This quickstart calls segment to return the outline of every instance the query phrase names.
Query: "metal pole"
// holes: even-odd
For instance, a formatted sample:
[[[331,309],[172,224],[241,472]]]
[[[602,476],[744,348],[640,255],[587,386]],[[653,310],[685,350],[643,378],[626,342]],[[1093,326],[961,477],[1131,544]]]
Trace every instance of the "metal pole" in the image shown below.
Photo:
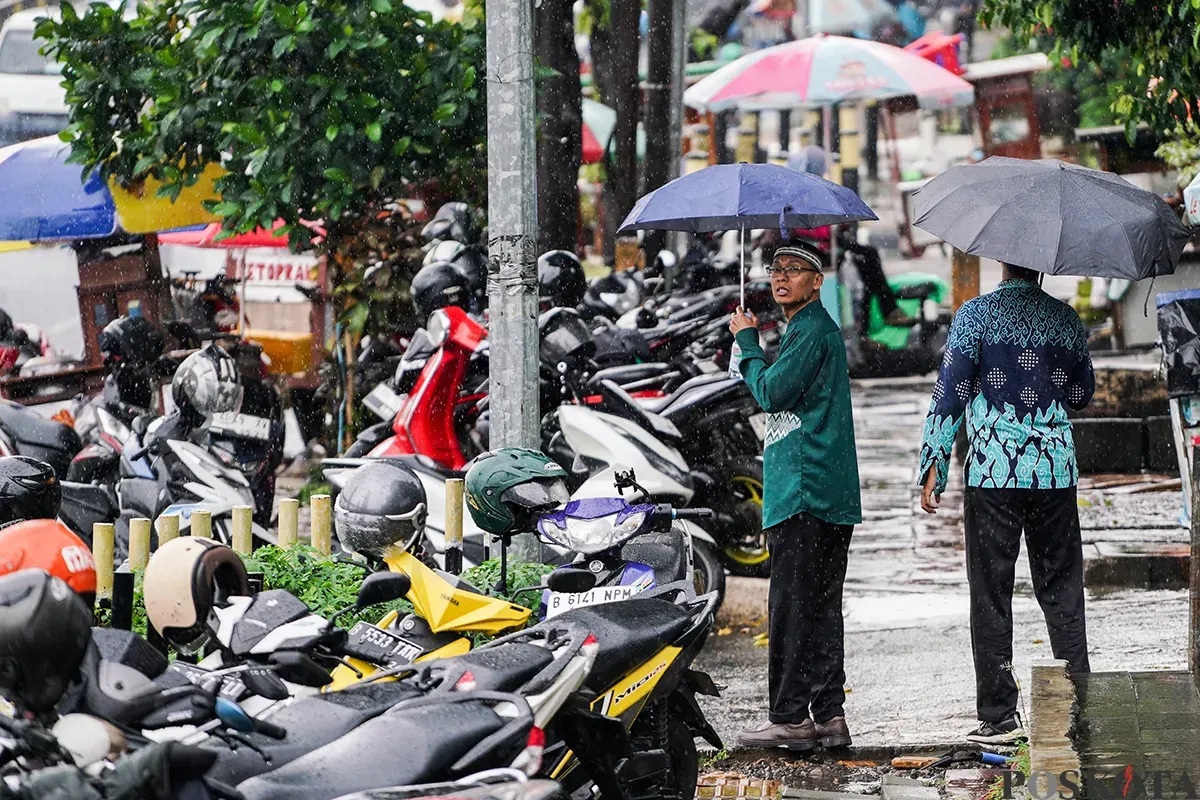
[[[683,169],[683,132],[685,117],[683,96],[686,80],[687,43],[686,10],[686,0],[674,0],[672,11],[673,16],[672,31],[672,53],[673,57],[670,87],[670,104],[671,162],[668,180],[673,180],[681,176]],[[669,234],[670,248],[678,255],[682,255],[685,249],[685,233],[673,232]],[[667,291],[673,289],[673,270],[665,276]]]
[[[488,134],[488,190],[491,432],[490,446],[540,448],[540,414],[538,398],[538,346],[535,243],[537,239],[535,96],[534,87],[534,7],[528,0],[491,0],[486,9]],[[535,536],[519,536],[514,542],[517,555],[526,559],[537,558],[541,549]]]

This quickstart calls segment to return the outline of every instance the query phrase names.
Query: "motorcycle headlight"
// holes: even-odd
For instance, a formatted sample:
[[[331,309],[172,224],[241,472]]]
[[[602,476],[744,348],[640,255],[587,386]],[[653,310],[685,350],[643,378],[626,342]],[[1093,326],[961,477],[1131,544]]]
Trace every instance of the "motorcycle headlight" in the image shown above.
[[[565,526],[560,525],[558,520],[542,519],[539,523],[539,531],[546,537],[572,550],[585,554],[592,554],[601,552],[615,546],[637,533],[643,525],[647,516],[646,510],[627,515],[623,520],[618,514],[592,518],[565,517]]]
[[[431,344],[435,348],[440,348],[447,340],[449,333],[450,323],[448,315],[440,309],[433,312],[430,316],[426,325],[427,334]]]

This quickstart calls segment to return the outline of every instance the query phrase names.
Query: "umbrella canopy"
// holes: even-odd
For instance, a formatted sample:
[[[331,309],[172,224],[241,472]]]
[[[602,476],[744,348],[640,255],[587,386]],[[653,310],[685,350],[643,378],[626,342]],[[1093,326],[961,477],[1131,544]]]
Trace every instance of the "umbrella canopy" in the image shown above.
[[[118,232],[145,233],[192,224],[214,221],[216,217],[202,208],[203,201],[216,198],[211,181],[221,173],[214,164],[197,184],[184,190],[176,202],[156,197],[157,184],[150,180],[136,192],[108,186],[93,172],[85,180],[80,166],[66,163],[71,147],[56,137],[44,137],[0,149],[0,189],[6,201],[0,205],[0,241],[62,241],[108,237]]]
[[[589,164],[601,162],[610,142],[616,125],[617,117],[615,110],[599,102],[584,98],[582,104],[583,130],[583,163]]]
[[[770,47],[745,56],[704,78],[685,91],[684,98],[688,106],[718,112],[732,107],[753,108],[786,108],[833,105],[852,100],[915,96],[922,107],[936,108],[971,104],[974,94],[970,84],[947,70],[913,53],[879,42],[836,36],[817,36]]]
[[[886,0],[810,0],[808,8],[808,27],[810,31],[818,33],[849,33],[861,30],[870,32],[877,24],[898,18],[896,11]]]
[[[817,176],[773,164],[737,164],[711,166],[674,180],[640,199],[621,225],[620,233],[638,230],[676,230],[696,233],[740,229],[809,228],[878,218],[852,190]]]
[[[1027,160],[993,157],[973,165],[952,168],[923,186],[915,195],[916,226],[942,238],[961,251],[1052,274],[1138,279],[1172,273],[1190,234],[1160,196],[1141,189],[1116,175],[1053,160]]]

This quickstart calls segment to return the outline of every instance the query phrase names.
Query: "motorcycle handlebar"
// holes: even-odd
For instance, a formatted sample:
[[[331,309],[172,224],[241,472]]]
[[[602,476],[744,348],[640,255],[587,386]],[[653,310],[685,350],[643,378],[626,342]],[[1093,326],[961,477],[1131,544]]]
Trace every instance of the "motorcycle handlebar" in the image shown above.
[[[287,730],[284,728],[268,721],[262,719],[254,718],[254,727],[255,731],[273,739],[281,740],[287,737]]]
[[[713,509],[703,508],[684,508],[682,509],[673,509],[673,518],[679,520],[707,520],[713,518],[714,514]]]

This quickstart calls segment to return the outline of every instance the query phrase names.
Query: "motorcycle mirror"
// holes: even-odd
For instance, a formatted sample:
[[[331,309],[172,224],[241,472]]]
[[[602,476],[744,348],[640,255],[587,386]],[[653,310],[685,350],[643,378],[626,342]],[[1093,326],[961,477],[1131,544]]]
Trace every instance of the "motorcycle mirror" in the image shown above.
[[[249,691],[268,700],[277,701],[287,699],[290,694],[285,684],[270,668],[260,667],[251,667],[239,676]]]
[[[277,675],[284,680],[303,686],[318,687],[327,685],[333,680],[328,672],[309,656],[303,653],[292,651],[281,651],[271,655],[269,659]]]
[[[217,719],[225,726],[240,733],[250,733],[254,731],[254,725],[253,721],[240,705],[224,697],[217,697],[215,706]]]
[[[356,608],[362,609],[372,605],[398,600],[406,596],[412,585],[409,576],[403,573],[377,572],[367,576],[360,587],[356,601]]]
[[[580,593],[588,591],[595,587],[597,582],[597,576],[593,573],[586,570],[570,568],[561,568],[550,573],[546,579],[547,586],[551,591],[563,593]]]

